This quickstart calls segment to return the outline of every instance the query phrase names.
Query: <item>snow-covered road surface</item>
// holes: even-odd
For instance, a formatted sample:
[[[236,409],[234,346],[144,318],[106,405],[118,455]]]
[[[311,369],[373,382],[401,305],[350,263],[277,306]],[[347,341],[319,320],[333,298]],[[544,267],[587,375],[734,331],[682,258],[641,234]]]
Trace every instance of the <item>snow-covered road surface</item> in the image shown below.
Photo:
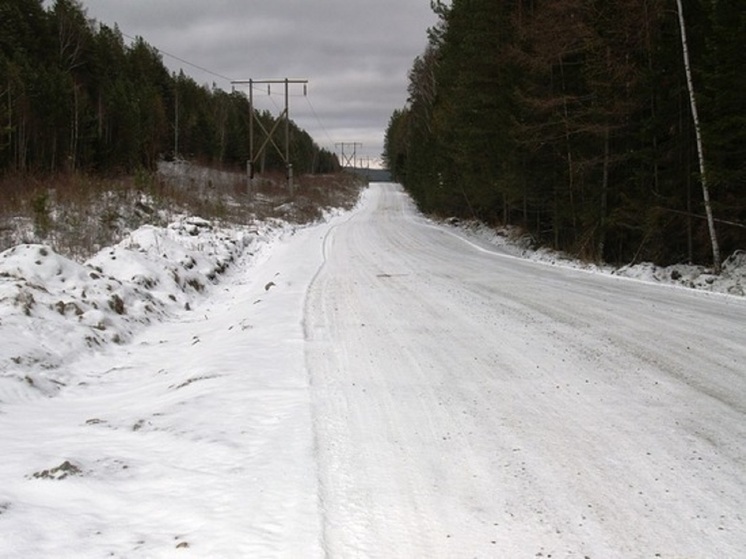
[[[374,184],[355,211],[271,244],[263,253],[243,261],[208,297],[176,320],[148,327],[130,342],[66,364],[63,377],[72,380],[54,397],[29,394],[21,387],[0,408],[0,557],[69,557],[492,558],[737,558],[746,556],[746,310],[744,300],[528,262],[495,252],[419,216],[398,185]]]
[[[330,233],[325,246],[326,262],[309,291],[306,309],[307,350],[319,466],[325,549],[334,557],[746,557],[746,306],[743,301],[535,264],[486,251],[418,218],[408,198],[394,186],[372,188],[362,212]]]

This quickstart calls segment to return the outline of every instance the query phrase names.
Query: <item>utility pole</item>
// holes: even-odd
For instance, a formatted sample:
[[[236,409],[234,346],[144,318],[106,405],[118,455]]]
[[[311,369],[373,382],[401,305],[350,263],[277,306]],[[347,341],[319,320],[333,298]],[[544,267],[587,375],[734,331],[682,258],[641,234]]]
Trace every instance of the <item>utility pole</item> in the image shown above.
[[[174,138],[174,159],[176,162],[179,158],[178,153],[179,155],[179,91],[178,80],[175,86],[175,115]]]
[[[347,142],[345,143],[336,143],[334,147],[341,147],[342,165],[344,167],[351,167],[355,170],[357,167],[357,158],[356,154],[358,146],[362,148],[363,144],[356,142]],[[345,147],[347,146],[352,147],[352,153],[349,157],[345,153]]]
[[[284,78],[286,79],[253,80],[255,79],[231,81],[231,85],[248,85],[249,91],[249,108],[250,112],[249,127],[249,158],[247,162],[247,173],[250,187],[255,174],[256,164],[270,143],[275,148],[285,164],[288,189],[291,195],[293,194],[293,169],[290,160],[290,133],[289,102],[289,84],[304,84],[304,96],[307,90],[306,85],[309,80]],[[285,108],[269,132],[256,115],[254,108],[253,93],[254,85],[267,85],[268,93],[271,93],[271,84],[284,84]],[[278,146],[273,137],[284,118],[285,140],[284,150]],[[265,134],[265,140],[255,152],[254,135],[254,126],[255,122]]]

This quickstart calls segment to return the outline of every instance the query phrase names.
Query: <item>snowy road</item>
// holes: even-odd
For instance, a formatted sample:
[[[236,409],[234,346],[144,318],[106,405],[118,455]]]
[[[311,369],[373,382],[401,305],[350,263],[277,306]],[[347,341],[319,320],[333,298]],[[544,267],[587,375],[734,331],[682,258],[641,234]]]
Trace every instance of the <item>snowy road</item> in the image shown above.
[[[374,186],[362,211],[329,233],[325,246],[326,261],[310,289],[306,305],[307,363],[310,371],[325,548],[331,557],[745,557],[746,549],[746,306],[742,301],[536,264],[490,253],[416,217],[408,199],[397,188]]]
[[[141,331],[130,343],[80,355],[53,372],[65,384],[52,398],[37,389],[38,382],[3,381],[0,398],[0,557],[473,558],[741,558],[746,552],[746,301],[524,261],[489,250],[419,216],[398,186],[374,184],[354,212],[276,239],[239,261],[230,274],[190,311]]]

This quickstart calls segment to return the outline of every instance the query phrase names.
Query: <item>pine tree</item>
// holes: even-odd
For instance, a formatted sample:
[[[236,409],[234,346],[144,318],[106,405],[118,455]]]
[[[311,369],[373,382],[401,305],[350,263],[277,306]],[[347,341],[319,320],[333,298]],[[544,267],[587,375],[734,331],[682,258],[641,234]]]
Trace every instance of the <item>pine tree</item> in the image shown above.
[[[678,19],[669,0],[579,0],[491,2],[480,0],[455,0],[449,4],[434,2],[441,23],[429,32],[430,46],[411,68],[408,106],[392,115],[386,135],[386,160],[423,209],[444,214],[469,215],[505,223],[520,222],[538,240],[592,259],[627,262],[645,258],[663,263],[685,260],[705,261],[710,237],[703,216],[708,209],[694,190],[698,178],[710,179],[713,207],[721,218],[729,251],[744,246],[746,209],[743,189],[746,103],[737,84],[744,82],[746,6],[736,0],[690,0],[688,4],[689,42],[705,141],[713,153],[707,153],[708,173],[697,173],[697,144],[682,58]]]

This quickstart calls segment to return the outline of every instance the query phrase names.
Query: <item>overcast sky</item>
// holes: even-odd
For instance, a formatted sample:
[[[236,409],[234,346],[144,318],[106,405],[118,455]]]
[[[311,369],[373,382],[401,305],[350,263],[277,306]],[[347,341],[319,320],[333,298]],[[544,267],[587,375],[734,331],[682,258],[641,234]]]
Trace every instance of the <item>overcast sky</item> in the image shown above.
[[[384,132],[392,111],[404,105],[407,95],[407,74],[414,58],[423,52],[427,39],[427,29],[437,21],[428,0],[209,0],[81,0],[90,18],[111,26],[116,23],[125,35],[143,37],[147,43],[163,52],[163,63],[173,71],[181,70],[201,84],[213,84],[230,91],[230,81],[201,71],[165,54],[170,54],[230,79],[309,79],[308,97],[304,99],[302,86],[291,87],[290,116],[301,127],[308,131],[320,146],[335,151],[335,143],[360,142],[357,153],[365,158],[378,158],[382,150]],[[275,86],[271,97],[255,92],[257,107],[279,114],[284,104],[283,86]]]

